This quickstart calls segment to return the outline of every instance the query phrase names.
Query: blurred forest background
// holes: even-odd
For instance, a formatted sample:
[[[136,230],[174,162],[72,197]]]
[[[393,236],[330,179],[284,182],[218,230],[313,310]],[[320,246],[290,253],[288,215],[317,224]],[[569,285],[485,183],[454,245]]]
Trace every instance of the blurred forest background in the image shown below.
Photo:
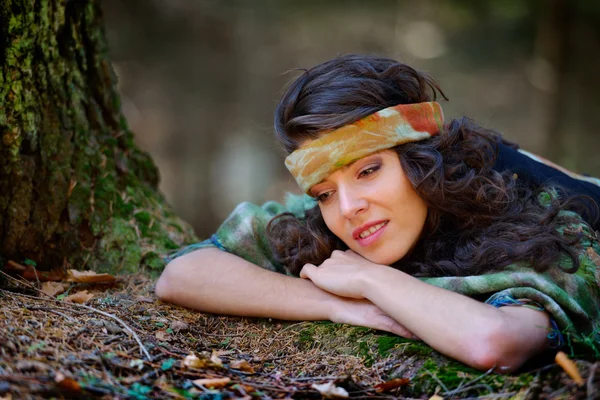
[[[368,53],[394,58],[433,75],[451,101],[443,104],[447,118],[465,115],[519,143],[522,148],[547,157],[575,171],[600,176],[600,7],[598,0],[302,0],[103,0],[111,56],[118,76],[124,111],[141,148],[151,153],[161,172],[161,189],[180,216],[192,224],[200,238],[210,235],[241,200],[260,204],[267,200],[281,200],[284,191],[299,191],[283,164],[284,155],[273,140],[272,121],[274,108],[286,84],[299,73],[283,73],[294,68],[308,68],[344,53]]]

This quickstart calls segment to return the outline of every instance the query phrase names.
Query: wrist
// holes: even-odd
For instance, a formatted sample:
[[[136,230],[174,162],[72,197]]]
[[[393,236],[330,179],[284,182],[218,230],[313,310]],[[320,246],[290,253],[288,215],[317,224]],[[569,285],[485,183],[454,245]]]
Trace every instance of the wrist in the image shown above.
[[[341,298],[316,286],[314,283],[307,279],[296,278],[311,291],[308,296],[312,304],[310,307],[311,320],[333,320],[332,318],[339,314],[341,306]]]
[[[388,280],[393,279],[390,275],[390,273],[399,272],[388,266],[379,264],[375,264],[373,267],[366,270],[363,270],[359,278],[360,282],[361,294],[364,298],[373,302],[373,298],[381,291],[383,285],[387,284]]]

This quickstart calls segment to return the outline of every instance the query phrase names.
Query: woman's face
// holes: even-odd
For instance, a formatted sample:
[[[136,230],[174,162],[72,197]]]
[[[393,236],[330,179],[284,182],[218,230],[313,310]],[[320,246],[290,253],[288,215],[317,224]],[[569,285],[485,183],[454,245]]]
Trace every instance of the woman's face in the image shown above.
[[[329,229],[352,250],[374,263],[389,265],[403,258],[415,245],[422,231],[427,215],[427,208],[424,202],[418,195],[404,173],[397,153],[393,150],[386,150],[368,156],[336,171],[323,181],[313,186],[309,192],[317,199],[325,222]]]

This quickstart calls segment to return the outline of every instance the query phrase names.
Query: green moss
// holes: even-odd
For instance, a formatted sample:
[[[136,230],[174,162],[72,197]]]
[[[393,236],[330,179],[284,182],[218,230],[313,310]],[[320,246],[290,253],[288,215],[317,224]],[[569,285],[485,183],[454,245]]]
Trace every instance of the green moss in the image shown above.
[[[299,332],[298,341],[301,346],[312,346],[315,341],[314,337],[315,331],[315,327],[316,326],[312,325],[308,327],[304,329],[303,329]]]
[[[398,344],[405,342],[401,337],[397,336],[382,336],[377,339],[378,347],[378,354],[381,356],[387,356],[390,349],[394,348]]]
[[[152,272],[160,272],[164,268],[165,262],[163,258],[155,252],[152,251],[144,255],[142,264],[152,270]]]
[[[362,357],[363,361],[367,367],[371,367],[375,361],[371,348],[368,343],[367,340],[363,340],[358,342],[358,354]]]

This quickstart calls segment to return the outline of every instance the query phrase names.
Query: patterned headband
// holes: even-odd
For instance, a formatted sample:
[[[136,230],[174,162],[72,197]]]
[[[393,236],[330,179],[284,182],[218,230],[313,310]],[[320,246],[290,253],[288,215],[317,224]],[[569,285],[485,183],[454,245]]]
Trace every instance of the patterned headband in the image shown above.
[[[412,104],[402,104],[384,109],[359,120],[328,133],[293,152],[285,159],[286,166],[302,189],[308,194],[311,187],[320,182],[333,172],[366,156],[405,143],[423,140],[439,133],[443,126],[443,112],[441,107],[436,101]]]

